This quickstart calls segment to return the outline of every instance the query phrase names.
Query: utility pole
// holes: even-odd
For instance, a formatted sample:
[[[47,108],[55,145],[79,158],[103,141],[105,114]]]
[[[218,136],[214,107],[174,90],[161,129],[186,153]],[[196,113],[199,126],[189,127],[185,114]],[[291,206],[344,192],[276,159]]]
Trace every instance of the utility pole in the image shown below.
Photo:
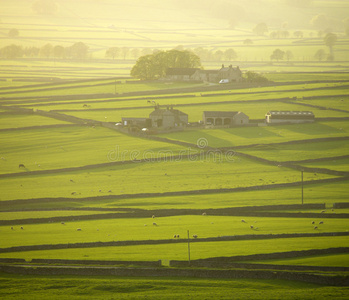
[[[116,95],[116,80],[115,78],[114,89],[114,95]]]
[[[190,265],[190,241],[189,234],[189,230],[187,230],[188,240],[188,257],[189,267]]]
[[[303,187],[303,169],[301,172],[301,187],[302,201],[302,206],[303,204],[304,197],[302,196],[304,196]]]

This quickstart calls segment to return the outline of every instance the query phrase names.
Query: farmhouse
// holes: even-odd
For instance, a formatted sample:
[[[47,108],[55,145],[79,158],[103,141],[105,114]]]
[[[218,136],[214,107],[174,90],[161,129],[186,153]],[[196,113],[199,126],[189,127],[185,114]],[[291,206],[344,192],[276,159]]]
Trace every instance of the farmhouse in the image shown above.
[[[245,114],[241,112],[233,111],[204,111],[203,114],[203,119],[204,125],[223,126],[243,125],[249,123],[249,117]]]
[[[193,77],[193,75],[200,69],[196,68],[168,68],[166,74],[166,78],[170,80],[177,81],[188,81],[195,80]]]
[[[312,111],[270,111],[266,113],[265,117],[266,117],[265,121],[270,124],[273,123],[300,123],[313,122],[315,121],[315,117]]]
[[[178,110],[174,109],[172,108],[174,107],[168,107],[165,109],[160,109],[159,107],[155,107],[155,109],[151,114],[150,112],[149,119],[150,117],[152,127],[158,127],[171,128],[181,126],[186,126],[188,123],[188,115]]]
[[[217,70],[203,70],[196,68],[171,68],[167,69],[166,79],[176,81],[204,81],[208,82],[217,83],[221,80],[224,79],[230,82],[240,82],[242,79],[242,73],[239,67],[233,67],[231,64],[228,68],[222,65],[221,69]]]

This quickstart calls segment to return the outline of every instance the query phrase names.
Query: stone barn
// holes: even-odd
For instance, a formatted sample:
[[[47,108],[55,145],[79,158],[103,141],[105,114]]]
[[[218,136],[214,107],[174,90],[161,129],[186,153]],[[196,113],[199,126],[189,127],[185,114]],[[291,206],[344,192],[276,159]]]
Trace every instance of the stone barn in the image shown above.
[[[123,126],[136,127],[141,129],[144,128],[149,128],[152,126],[151,121],[149,118],[140,118],[124,117],[126,118],[122,118],[122,124]]]
[[[249,123],[249,117],[245,114],[241,112],[233,111],[204,111],[203,114],[203,121],[204,125],[221,126],[228,126],[245,125]]]
[[[270,124],[281,123],[302,123],[313,122],[315,121],[315,117],[312,111],[270,111],[265,114],[266,120],[265,118],[266,123]]]
[[[176,109],[173,109],[173,107],[169,107],[165,109],[162,109],[158,107],[155,107],[155,109],[151,114],[150,112],[149,118],[151,119],[152,127],[174,128],[175,127],[186,126],[188,123],[188,115]]]

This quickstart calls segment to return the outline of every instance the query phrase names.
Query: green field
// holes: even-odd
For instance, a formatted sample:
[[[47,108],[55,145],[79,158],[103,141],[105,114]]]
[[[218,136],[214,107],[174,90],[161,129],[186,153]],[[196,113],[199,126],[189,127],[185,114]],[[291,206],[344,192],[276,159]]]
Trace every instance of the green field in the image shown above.
[[[117,1],[58,1],[50,13],[36,11],[33,1],[15,0],[2,5],[0,37],[0,299],[310,299],[348,299],[348,286],[331,286],[326,280],[348,281],[349,272],[348,245],[349,113],[348,75],[349,71],[349,42],[346,19],[349,11],[348,1],[224,1]],[[236,84],[160,80],[140,81],[129,74],[139,56],[173,48],[193,51],[199,55],[203,70],[219,70],[222,65],[240,66],[244,80]],[[154,129],[147,135],[139,129],[112,125],[127,117],[148,118],[155,105],[171,106],[187,114],[190,126],[170,131]],[[97,260],[92,267],[102,275],[27,275],[39,267],[31,259]],[[234,263],[246,262],[252,265],[253,278],[207,278],[212,270],[222,271],[219,264],[193,268],[197,259],[219,259],[238,255]],[[140,262],[160,261],[163,265],[153,270],[197,271],[197,277],[127,277],[105,276],[104,268],[119,268],[136,272],[144,268]],[[249,117],[251,126],[207,128],[195,122],[202,121],[204,111],[241,111]],[[313,111],[315,123],[267,125],[263,120],[269,110],[292,111]],[[270,272],[276,264],[283,272],[290,272],[295,280],[264,279],[258,271]],[[247,70],[263,74],[270,83],[246,82]],[[170,265],[172,260],[188,261],[188,240],[193,265],[183,268]],[[337,38],[331,49],[324,41],[329,27]],[[58,270],[79,268],[66,262],[56,262],[50,265]],[[21,47],[22,54],[14,57],[7,52],[10,45]],[[6,268],[22,265],[27,269],[11,275]],[[260,35],[254,29],[262,21],[269,29]],[[283,58],[271,59],[275,48],[286,52]],[[73,51],[78,41],[87,47],[86,53]],[[107,56],[106,51],[113,46],[119,48],[115,57]],[[223,52],[233,49],[237,56],[229,58]],[[64,46],[64,55],[57,54],[57,46]],[[26,259],[16,265],[8,258]],[[302,282],[309,276],[318,283]],[[11,36],[10,29],[18,29],[18,35]],[[110,267],[101,264],[106,261],[115,261]],[[306,266],[304,270],[292,269],[292,266]],[[249,271],[247,267],[240,266],[239,272]],[[228,265],[224,269],[234,271],[236,267]],[[314,57],[319,50],[323,51],[322,57]],[[265,253],[277,259],[265,259]],[[49,261],[39,266],[50,267]]]

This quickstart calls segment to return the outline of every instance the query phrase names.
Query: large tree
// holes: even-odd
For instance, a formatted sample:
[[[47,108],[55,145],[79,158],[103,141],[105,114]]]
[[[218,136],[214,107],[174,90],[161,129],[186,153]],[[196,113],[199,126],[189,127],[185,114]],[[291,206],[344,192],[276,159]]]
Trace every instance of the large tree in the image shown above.
[[[270,57],[272,61],[273,60],[277,60],[275,61],[283,60],[285,53],[285,52],[279,49],[275,49]]]
[[[333,48],[337,40],[337,35],[333,33],[328,33],[324,38],[325,45],[329,47],[330,53],[329,59],[331,60],[335,59],[334,58]]]
[[[196,68],[201,66],[200,58],[195,54],[189,51],[170,50],[168,51],[159,51],[151,55],[141,56],[133,67],[131,71],[131,76],[144,80],[151,80],[159,78],[165,76],[168,68]]]
[[[267,31],[268,33],[268,28],[266,24],[264,23],[260,23],[256,25],[253,29],[253,33],[255,33],[257,35],[264,35]]]
[[[78,43],[74,43],[73,45],[66,49],[70,57],[74,59],[83,59],[87,57],[89,47],[82,42],[76,42]]]
[[[54,14],[58,11],[58,7],[56,2],[51,0],[38,0],[32,4],[32,8],[36,13],[41,14]]]

